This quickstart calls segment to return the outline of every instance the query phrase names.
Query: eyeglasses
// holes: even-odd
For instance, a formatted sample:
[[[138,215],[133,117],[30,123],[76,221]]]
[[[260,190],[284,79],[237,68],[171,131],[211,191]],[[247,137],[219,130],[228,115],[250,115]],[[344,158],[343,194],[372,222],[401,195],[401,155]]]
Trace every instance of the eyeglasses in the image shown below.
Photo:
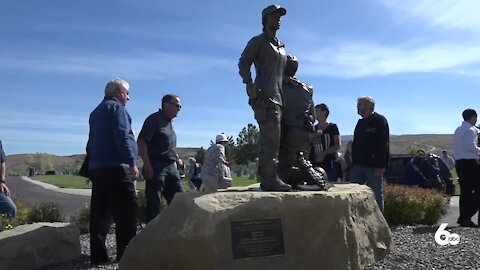
[[[174,103],[170,102],[167,102],[170,104],[175,106],[176,108],[181,109],[182,106],[179,104]]]

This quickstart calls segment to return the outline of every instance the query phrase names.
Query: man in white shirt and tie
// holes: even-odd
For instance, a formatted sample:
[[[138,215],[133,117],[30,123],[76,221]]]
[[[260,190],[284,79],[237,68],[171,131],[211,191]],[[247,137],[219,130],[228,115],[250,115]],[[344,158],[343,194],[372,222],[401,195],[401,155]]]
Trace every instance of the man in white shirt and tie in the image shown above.
[[[477,119],[477,114],[475,110],[471,109],[465,109],[462,114],[464,120],[461,125],[461,126],[456,129],[454,134],[453,145],[455,161],[455,166],[459,179],[460,188],[461,192],[459,201],[460,211],[460,215],[457,221],[458,224],[463,227],[479,227],[475,223],[471,221],[471,217],[479,210],[480,202],[480,182],[477,178],[479,175],[479,161],[480,149],[478,146],[478,130],[475,126]]]

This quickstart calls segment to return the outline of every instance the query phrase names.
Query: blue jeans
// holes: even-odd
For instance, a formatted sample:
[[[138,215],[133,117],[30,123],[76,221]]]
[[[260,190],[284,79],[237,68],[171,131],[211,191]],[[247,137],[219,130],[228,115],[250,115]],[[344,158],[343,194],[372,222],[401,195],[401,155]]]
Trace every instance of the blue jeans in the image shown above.
[[[157,216],[160,210],[160,206],[161,196],[165,198],[168,205],[171,202],[176,192],[184,192],[181,183],[180,175],[175,163],[166,164],[164,163],[154,163],[153,165],[154,175],[153,179],[149,179],[145,180],[146,208],[146,215],[145,219],[147,224],[151,220]]]
[[[16,213],[17,210],[15,205],[11,198],[8,196],[6,196],[4,192],[0,192],[0,214],[5,214],[9,217],[15,217]]]
[[[383,214],[384,208],[384,192],[383,177],[378,177],[374,175],[374,168],[359,165],[355,165],[352,170],[351,181],[353,183],[363,184],[367,184],[373,191],[375,195],[375,198],[380,209]]]

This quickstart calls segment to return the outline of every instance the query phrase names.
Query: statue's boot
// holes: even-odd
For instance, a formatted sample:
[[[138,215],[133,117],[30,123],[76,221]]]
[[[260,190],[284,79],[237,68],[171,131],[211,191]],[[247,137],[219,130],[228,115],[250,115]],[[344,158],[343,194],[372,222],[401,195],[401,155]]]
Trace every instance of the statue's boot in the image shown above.
[[[291,186],[285,183],[278,177],[276,165],[277,163],[275,159],[262,159],[263,162],[259,164],[260,187],[264,191],[287,191],[291,190]]]
[[[261,181],[260,186],[263,191],[290,191],[292,187],[288,184],[284,183],[280,178],[276,177],[275,178],[267,179],[267,181]]]

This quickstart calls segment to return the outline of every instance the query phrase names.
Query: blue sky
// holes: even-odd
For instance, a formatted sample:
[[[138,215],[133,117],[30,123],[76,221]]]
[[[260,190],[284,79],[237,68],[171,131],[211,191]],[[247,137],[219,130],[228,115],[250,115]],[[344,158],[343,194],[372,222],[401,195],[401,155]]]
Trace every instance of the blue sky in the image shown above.
[[[102,99],[106,81],[116,77],[126,79],[131,85],[131,99],[127,107],[133,119],[133,126],[138,135],[145,118],[159,108],[161,97],[168,93],[178,94],[182,101],[182,110],[174,121],[180,147],[206,147],[219,131],[235,137],[247,123],[255,123],[237,67],[238,59],[248,40],[261,32],[261,10],[274,2],[266,1],[152,1],[118,1],[2,0],[0,7],[0,136],[7,154],[45,152],[60,155],[83,153],[88,134],[88,115]],[[387,116],[392,134],[451,134],[461,122],[461,111],[470,107],[478,110],[480,77],[480,2],[475,0],[397,0],[342,0],[302,1],[276,1],[288,10],[277,36],[286,44],[287,53],[296,55],[300,62],[297,78],[315,86],[314,102],[328,104],[331,112],[328,120],[338,124],[341,134],[351,135],[359,117],[356,112],[356,98],[367,95],[376,98],[376,111]]]

